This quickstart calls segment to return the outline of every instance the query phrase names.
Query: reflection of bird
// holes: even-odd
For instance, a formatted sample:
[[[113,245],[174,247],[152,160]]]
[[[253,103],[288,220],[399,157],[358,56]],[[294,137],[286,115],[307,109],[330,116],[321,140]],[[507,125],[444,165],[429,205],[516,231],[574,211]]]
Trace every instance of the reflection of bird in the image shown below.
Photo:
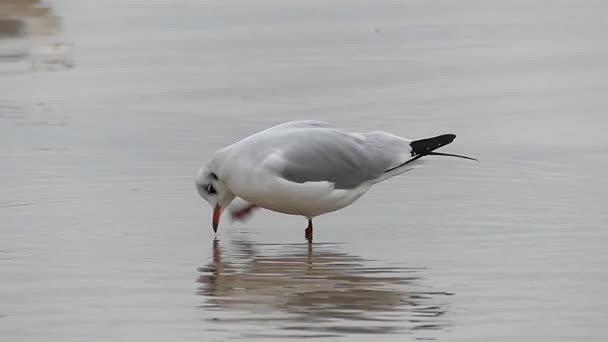
[[[292,327],[302,321],[319,321],[328,325],[315,327],[330,332],[339,330],[338,326],[356,322],[361,331],[377,329],[379,323],[388,332],[407,327],[419,329],[422,325],[432,329],[440,328],[445,323],[436,320],[446,310],[440,305],[430,303],[438,293],[424,293],[417,291],[403,291],[403,287],[416,288],[417,277],[412,275],[415,269],[397,268],[374,268],[365,266],[366,260],[336,250],[338,245],[318,244],[313,252],[312,245],[255,245],[245,242],[234,243],[236,250],[223,250],[216,239],[213,244],[213,262],[199,269],[201,273],[197,281],[202,284],[197,293],[207,298],[207,307],[228,310],[254,310],[261,321],[266,311],[270,315],[278,310],[292,315],[284,317]],[[269,255],[255,248],[276,250]]]
[[[197,174],[196,183],[199,194],[209,202],[213,209],[213,227],[216,232],[221,213],[237,196],[250,203],[250,207],[260,207],[283,213],[303,216],[307,218],[306,238],[312,242],[312,218],[348,206],[369,190],[372,185],[407,171],[416,164],[421,157],[431,155],[451,156],[472,159],[464,156],[434,152],[435,150],[452,142],[456,135],[449,134],[414,141],[383,132],[359,133],[347,133],[322,122],[310,121],[295,121],[276,126],[253,135],[216,152]]]

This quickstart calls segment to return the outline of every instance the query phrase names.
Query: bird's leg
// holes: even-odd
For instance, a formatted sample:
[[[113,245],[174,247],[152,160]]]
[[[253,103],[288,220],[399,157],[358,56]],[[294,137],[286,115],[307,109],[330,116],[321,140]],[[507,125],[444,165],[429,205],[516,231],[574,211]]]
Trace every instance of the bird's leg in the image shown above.
[[[243,221],[248,218],[251,214],[252,211],[258,207],[252,204],[248,204],[250,205],[244,206],[235,210],[231,211],[231,215],[233,220]]]
[[[305,230],[305,238],[309,241],[307,242],[312,243],[313,235],[313,229],[312,220],[310,219],[308,219],[308,225],[306,229]]]

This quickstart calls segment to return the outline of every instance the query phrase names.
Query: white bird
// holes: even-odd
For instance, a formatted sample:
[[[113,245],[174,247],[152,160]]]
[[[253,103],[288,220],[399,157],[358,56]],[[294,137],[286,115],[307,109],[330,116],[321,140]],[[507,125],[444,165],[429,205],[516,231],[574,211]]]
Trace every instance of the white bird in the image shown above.
[[[237,217],[255,207],[263,208],[282,213],[305,216],[309,221],[304,235],[308,241],[312,241],[312,219],[317,216],[343,208],[351,204],[369,190],[372,185],[411,169],[419,158],[429,155],[449,156],[477,160],[469,157],[433,151],[452,142],[456,138],[452,133],[419,140],[411,140],[384,132],[348,133],[323,122],[315,121],[294,121],[278,125],[252,135],[214,153],[198,173],[195,180],[197,191],[210,205],[213,211],[212,226],[216,233],[222,211],[237,197],[249,202],[249,207],[232,214]]]

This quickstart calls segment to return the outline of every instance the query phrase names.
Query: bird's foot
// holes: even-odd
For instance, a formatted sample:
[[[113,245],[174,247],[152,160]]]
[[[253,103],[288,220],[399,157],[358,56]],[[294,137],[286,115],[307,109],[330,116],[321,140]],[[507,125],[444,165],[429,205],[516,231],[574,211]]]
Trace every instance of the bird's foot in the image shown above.
[[[230,212],[232,220],[235,221],[244,221],[249,218],[252,214],[252,211],[258,207],[254,205],[248,205],[240,208],[235,209]]]

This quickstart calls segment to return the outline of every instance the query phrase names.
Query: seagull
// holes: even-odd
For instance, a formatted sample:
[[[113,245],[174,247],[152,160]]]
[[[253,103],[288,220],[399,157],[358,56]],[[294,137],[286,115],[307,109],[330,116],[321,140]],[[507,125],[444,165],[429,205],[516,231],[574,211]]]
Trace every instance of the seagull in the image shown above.
[[[249,204],[233,213],[233,218],[247,215],[253,208],[262,208],[281,213],[304,216],[308,221],[304,237],[311,243],[313,236],[313,217],[341,209],[355,202],[375,184],[410,170],[420,163],[419,159],[426,156],[446,156],[477,160],[470,157],[433,151],[452,142],[456,137],[453,133],[417,140],[412,140],[381,131],[362,133],[350,133],[320,121],[303,120],[284,123],[259,132],[215,152],[200,169],[195,178],[197,193],[208,202],[212,209],[212,227],[216,234],[222,213],[236,197]]]

